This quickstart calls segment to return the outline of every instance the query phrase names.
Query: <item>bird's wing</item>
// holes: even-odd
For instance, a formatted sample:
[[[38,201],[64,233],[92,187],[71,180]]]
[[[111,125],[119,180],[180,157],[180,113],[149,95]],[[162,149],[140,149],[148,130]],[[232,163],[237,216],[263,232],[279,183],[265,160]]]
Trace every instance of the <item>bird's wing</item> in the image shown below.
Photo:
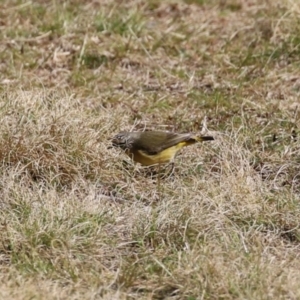
[[[170,132],[149,131],[149,132],[145,131],[143,134],[144,138],[136,142],[135,142],[133,146],[138,150],[141,150],[146,153],[150,155],[154,155],[166,149],[184,141],[189,141],[187,140],[193,139],[193,135],[189,133],[181,134],[174,133]]]

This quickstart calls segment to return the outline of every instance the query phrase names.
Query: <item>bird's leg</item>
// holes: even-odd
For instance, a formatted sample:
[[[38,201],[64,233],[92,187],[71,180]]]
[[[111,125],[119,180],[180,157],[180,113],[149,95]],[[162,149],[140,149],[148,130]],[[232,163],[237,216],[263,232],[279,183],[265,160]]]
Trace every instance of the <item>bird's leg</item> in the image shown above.
[[[169,175],[173,175],[175,170],[175,163],[173,160],[171,163],[171,174]]]

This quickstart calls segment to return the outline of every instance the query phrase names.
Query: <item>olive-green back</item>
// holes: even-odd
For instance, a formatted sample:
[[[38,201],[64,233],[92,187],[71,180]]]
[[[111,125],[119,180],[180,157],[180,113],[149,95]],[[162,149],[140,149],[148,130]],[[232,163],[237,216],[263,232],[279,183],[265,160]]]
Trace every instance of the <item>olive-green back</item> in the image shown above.
[[[191,133],[179,134],[170,132],[156,131],[147,131],[143,132],[131,132],[133,141],[132,148],[136,150],[141,150],[151,155],[157,154],[158,153],[181,142],[188,141],[191,143],[193,143],[197,141]]]

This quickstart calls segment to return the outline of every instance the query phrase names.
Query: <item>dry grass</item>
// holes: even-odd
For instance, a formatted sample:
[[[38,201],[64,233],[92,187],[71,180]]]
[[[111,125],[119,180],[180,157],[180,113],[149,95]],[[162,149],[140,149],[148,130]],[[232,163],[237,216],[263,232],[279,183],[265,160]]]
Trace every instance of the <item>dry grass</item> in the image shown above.
[[[282,1],[218,1],[137,1],[5,1],[0,3],[0,157],[2,163],[0,169],[0,230],[0,299],[299,299],[300,238],[299,221],[300,212],[299,117],[298,102],[300,87],[299,75],[300,27],[298,20],[300,6],[296,0]],[[179,131],[202,131],[214,135],[216,141],[186,148],[177,158],[174,176],[166,178],[151,178],[143,168],[134,165],[123,153],[109,147],[109,138],[121,130],[142,129],[146,127]]]

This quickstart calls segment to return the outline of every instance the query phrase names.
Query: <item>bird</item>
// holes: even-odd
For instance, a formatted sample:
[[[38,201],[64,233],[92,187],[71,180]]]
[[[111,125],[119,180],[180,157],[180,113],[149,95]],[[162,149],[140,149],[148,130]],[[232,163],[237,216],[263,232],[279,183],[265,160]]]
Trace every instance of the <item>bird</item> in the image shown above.
[[[137,162],[144,166],[150,166],[158,164],[173,163],[176,155],[180,149],[198,142],[215,140],[212,136],[201,136],[194,133],[179,133],[160,131],[122,131],[111,139],[113,147],[120,148],[124,150],[127,155],[133,159],[133,161]]]

